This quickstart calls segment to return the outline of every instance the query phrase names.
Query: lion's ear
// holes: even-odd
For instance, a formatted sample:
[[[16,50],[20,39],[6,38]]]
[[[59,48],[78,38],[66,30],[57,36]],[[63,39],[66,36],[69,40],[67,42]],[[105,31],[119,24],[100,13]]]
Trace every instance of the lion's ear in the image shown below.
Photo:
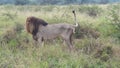
[[[43,27],[44,26],[48,25],[48,23],[44,21],[43,23]]]
[[[45,21],[41,19],[38,19],[37,22],[39,25],[42,25],[45,26],[49,24]]]

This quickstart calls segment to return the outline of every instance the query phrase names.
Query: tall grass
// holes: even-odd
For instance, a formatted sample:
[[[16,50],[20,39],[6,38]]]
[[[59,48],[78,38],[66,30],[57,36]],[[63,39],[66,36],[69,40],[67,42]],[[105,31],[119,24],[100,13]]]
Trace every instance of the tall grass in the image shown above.
[[[115,35],[119,32],[115,27],[115,26],[110,24],[111,22],[115,22],[119,20],[120,19],[115,20],[115,21],[110,19],[111,17],[115,19],[117,18],[113,16],[107,16],[112,12],[108,12],[109,8],[110,7],[114,5],[79,5],[59,6],[30,6],[28,5],[24,6],[4,5],[0,7],[1,11],[0,12],[0,68],[119,68],[120,66],[120,46],[119,39],[116,39],[116,36],[113,36],[114,33]],[[76,11],[77,17],[77,21],[80,25],[79,28],[76,28],[76,33],[74,36],[74,51],[70,52],[67,46],[63,44],[61,40],[57,39],[52,41],[47,41],[44,46],[39,46],[35,45],[33,40],[30,34],[27,33],[25,29],[25,21],[28,16],[35,16],[43,19],[49,23],[49,24],[56,23],[62,23],[66,22],[67,23],[74,24],[74,17],[71,11],[73,10],[74,8]],[[115,10],[114,9],[115,13],[113,11],[112,14],[116,15],[117,11]],[[117,37],[119,38],[119,33]],[[115,8],[110,8],[113,9]],[[115,33],[113,32],[116,31]]]

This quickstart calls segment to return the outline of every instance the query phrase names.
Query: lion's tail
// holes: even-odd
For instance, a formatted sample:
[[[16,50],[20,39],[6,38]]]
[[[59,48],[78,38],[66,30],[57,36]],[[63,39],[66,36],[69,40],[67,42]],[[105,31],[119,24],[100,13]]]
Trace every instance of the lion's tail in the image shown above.
[[[76,19],[76,15],[75,10],[72,11],[74,15],[75,25],[75,27],[79,27],[77,26],[79,25]]]

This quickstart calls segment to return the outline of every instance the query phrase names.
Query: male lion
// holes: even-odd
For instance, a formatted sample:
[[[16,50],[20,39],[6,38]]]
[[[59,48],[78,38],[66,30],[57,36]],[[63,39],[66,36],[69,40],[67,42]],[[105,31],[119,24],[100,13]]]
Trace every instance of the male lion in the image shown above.
[[[71,50],[73,48],[72,41],[72,36],[75,30],[75,29],[78,25],[77,21],[76,23],[76,18],[75,11],[73,11],[75,17],[75,21],[76,25],[69,24],[65,23],[53,24],[49,24],[44,21],[44,20],[34,17],[28,17],[26,21],[26,27],[27,31],[33,35],[33,39],[37,41],[38,41],[41,45],[42,41],[50,39],[50,40],[60,36],[61,38],[62,36],[62,38],[66,43]]]

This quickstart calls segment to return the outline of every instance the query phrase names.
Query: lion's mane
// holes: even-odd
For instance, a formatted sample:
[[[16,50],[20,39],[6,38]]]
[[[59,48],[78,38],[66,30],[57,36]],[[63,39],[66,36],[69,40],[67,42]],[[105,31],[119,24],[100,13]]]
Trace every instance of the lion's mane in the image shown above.
[[[43,20],[42,19],[31,16],[29,17],[27,17],[26,22],[26,28],[27,32],[33,35],[33,39],[36,40],[37,40],[36,37],[35,37],[38,31],[40,25],[45,26],[49,24]]]

